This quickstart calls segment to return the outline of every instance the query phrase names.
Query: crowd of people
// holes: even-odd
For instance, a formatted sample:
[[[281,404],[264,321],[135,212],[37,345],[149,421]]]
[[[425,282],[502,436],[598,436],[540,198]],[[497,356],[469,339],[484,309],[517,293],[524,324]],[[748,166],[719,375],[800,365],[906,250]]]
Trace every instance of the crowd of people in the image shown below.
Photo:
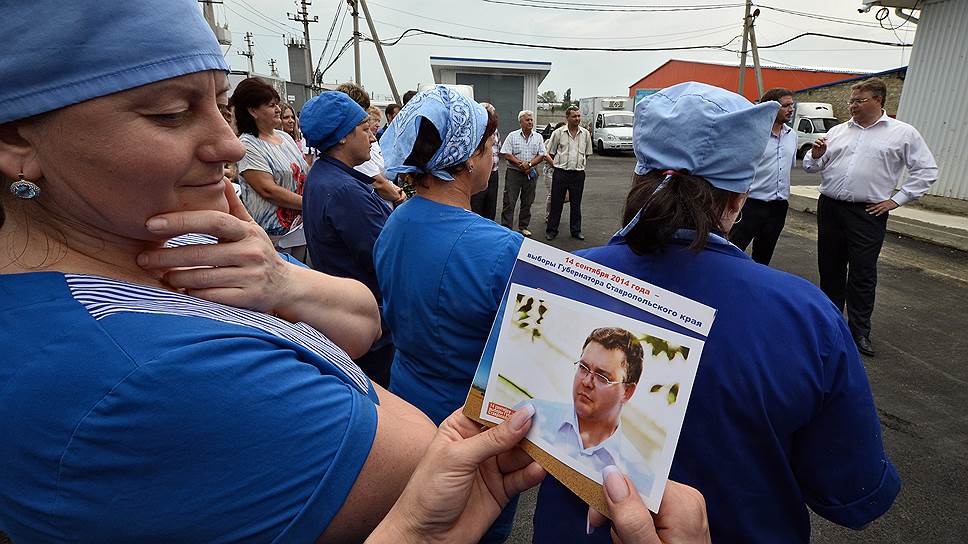
[[[607,519],[546,473],[518,447],[541,405],[525,404],[505,423],[486,430],[460,413],[519,249],[529,230],[539,164],[550,168],[545,239],[557,237],[564,201],[570,201],[569,234],[583,241],[581,203],[591,139],[574,107],[545,142],[527,110],[502,140],[496,110],[444,86],[406,94],[403,104],[376,108],[363,88],[349,83],[311,99],[298,112],[261,79],[244,79],[230,92],[222,51],[193,1],[102,3],[41,1],[0,12],[24,39],[2,44],[4,74],[22,85],[0,90],[0,174],[9,187],[0,200],[0,317],[7,354],[0,366],[0,433],[13,439],[0,442],[0,530],[19,542],[102,541],[377,542],[503,542],[510,534],[519,492],[539,484],[534,542],[808,542],[808,508],[837,523],[860,529],[890,509],[901,481],[884,449],[874,403],[859,352],[868,349],[875,266],[888,210],[923,195],[937,167],[916,131],[882,113],[886,90],[875,80],[856,85],[849,101],[855,118],[816,143],[803,168],[823,175],[820,220],[821,288],[767,266],[784,222],[793,151],[787,126],[793,93],[772,89],[756,104],[720,88],[689,82],[658,91],[635,107],[635,170],[617,234],[603,247],[584,249],[579,255],[718,309],[716,322],[706,344],[674,461],[659,513],[651,515],[631,481],[612,466],[602,466]],[[78,32],[92,42],[70,58],[44,55],[36,40],[71,40]],[[591,347],[619,371],[641,357],[596,339]],[[578,364],[575,377],[590,393],[634,382],[598,379]],[[497,223],[498,157],[505,158],[503,209]],[[281,250],[280,240],[302,228],[306,247]],[[70,12],[71,32],[54,32],[54,10]],[[912,175],[893,196],[886,182],[906,166]],[[574,456],[595,456],[579,429]],[[150,23],[158,32],[129,32]]]

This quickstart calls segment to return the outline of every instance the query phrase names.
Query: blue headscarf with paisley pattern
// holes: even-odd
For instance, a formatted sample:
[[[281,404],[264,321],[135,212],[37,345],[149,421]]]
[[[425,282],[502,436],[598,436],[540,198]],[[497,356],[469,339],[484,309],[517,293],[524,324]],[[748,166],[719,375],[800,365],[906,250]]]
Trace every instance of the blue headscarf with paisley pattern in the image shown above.
[[[385,171],[389,174],[412,173],[428,173],[441,180],[453,181],[453,177],[446,169],[463,163],[470,158],[478,146],[486,128],[488,116],[483,106],[445,86],[438,86],[417,94],[403,108],[394,119],[380,139],[380,145],[385,161]],[[441,146],[427,164],[420,167],[403,164],[411,154],[419,133],[421,118],[426,118],[435,126],[442,140]]]

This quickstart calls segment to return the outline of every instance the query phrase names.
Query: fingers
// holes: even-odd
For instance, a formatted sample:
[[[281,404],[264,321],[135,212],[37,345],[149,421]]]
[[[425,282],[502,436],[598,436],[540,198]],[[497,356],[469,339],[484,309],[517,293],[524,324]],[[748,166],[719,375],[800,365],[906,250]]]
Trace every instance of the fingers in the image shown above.
[[[164,276],[165,281],[172,287],[194,291],[219,287],[226,288],[237,288],[241,289],[251,285],[261,279],[248,273],[245,269],[237,267],[227,267],[221,268],[206,267],[183,270],[174,270],[167,272]]]
[[[267,254],[264,248],[254,244],[231,245],[221,243],[217,244],[196,244],[170,248],[164,248],[146,251],[140,254],[138,258],[138,263],[142,268],[151,269],[167,269],[181,267],[194,267],[233,266],[258,262],[264,260]]]
[[[661,544],[651,514],[630,480],[615,467],[610,465],[603,470],[604,488],[604,494],[612,519],[614,530],[623,543],[633,544]]]
[[[236,194],[233,186],[231,182],[228,178],[224,178],[224,190],[226,199],[229,205],[229,214],[234,216],[244,221],[249,222],[254,221],[237,194]]]
[[[667,482],[660,508],[660,513],[655,519],[655,524],[659,533],[664,535],[669,534],[675,536],[677,542],[701,544],[708,544],[710,540],[708,521],[704,498],[699,491],[689,486],[671,480]]]
[[[511,418],[501,424],[491,428],[474,436],[467,438],[458,444],[457,449],[470,463],[479,464],[490,458],[512,450],[523,439],[530,427],[534,409],[533,405],[528,404],[516,411]]]
[[[505,475],[504,480],[504,486],[506,495],[509,499],[528,489],[529,489],[541,483],[547,474],[543,468],[535,462],[533,462],[523,468]]]
[[[149,218],[146,224],[146,228],[153,233],[170,238],[189,233],[195,233],[208,234],[216,237],[221,241],[238,241],[254,233],[253,228],[254,223],[247,222],[228,214],[215,211],[208,210],[204,211],[191,211],[164,213]]]

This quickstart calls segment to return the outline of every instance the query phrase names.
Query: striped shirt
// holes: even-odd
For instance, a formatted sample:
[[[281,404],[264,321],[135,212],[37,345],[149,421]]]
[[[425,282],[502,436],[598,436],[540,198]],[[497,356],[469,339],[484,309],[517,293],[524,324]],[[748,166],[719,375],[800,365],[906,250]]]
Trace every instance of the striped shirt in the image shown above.
[[[539,155],[543,155],[547,153],[543,138],[533,130],[528,138],[524,137],[522,131],[519,129],[508,134],[500,150],[501,154],[510,154],[522,161],[530,161],[535,157]]]
[[[589,131],[581,126],[578,127],[575,136],[572,136],[566,125],[555,130],[551,135],[548,146],[548,152],[553,155],[555,168],[566,170],[584,171],[586,163],[587,154],[592,150],[592,143]]]
[[[282,208],[265,199],[245,181],[245,172],[252,171],[269,173],[278,185],[301,196],[309,168],[302,153],[291,137],[282,131],[276,130],[275,134],[282,139],[282,144],[273,144],[245,132],[239,137],[246,149],[245,156],[238,162],[239,178],[242,190],[241,199],[254,220],[270,235],[281,235],[286,233],[301,211],[293,209]]]

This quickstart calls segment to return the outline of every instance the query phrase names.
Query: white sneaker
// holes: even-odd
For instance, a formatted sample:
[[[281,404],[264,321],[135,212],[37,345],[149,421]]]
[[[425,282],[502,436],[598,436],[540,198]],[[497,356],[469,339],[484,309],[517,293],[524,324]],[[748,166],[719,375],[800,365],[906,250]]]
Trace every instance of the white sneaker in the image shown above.
[[[521,234],[526,237],[530,237],[532,236],[532,232],[530,230],[526,229],[521,229]]]

